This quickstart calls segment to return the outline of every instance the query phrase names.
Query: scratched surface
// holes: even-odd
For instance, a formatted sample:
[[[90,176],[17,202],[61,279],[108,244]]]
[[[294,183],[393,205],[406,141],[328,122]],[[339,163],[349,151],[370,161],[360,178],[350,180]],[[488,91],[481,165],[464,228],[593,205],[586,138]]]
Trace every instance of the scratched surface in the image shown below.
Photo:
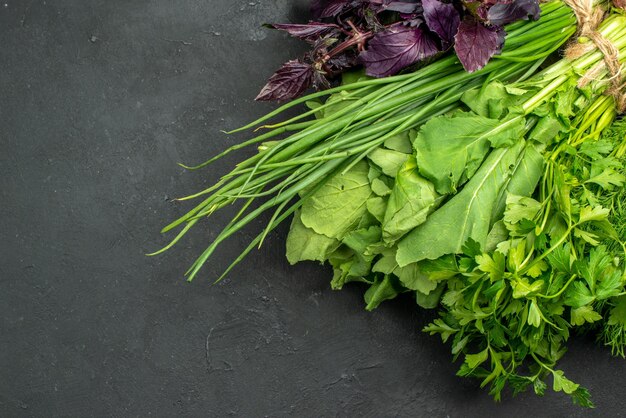
[[[432,316],[417,310],[407,297],[384,305],[372,314],[363,311],[362,288],[354,285],[339,293],[329,290],[329,270],[313,264],[290,267],[283,258],[286,227],[278,228],[261,250],[250,255],[220,286],[209,285],[263,225],[261,219],[222,247],[197,280],[187,285],[181,275],[226,220],[223,214],[200,226],[174,250],[156,259],[142,255],[166,243],[157,230],[190,206],[169,203],[168,198],[202,189],[236,162],[229,158],[202,172],[187,173],[176,162],[196,163],[245,137],[226,137],[218,131],[239,126],[273,107],[251,100],[278,64],[302,51],[300,43],[260,27],[262,22],[306,20],[306,0],[177,0],[3,0],[0,4],[0,334],[0,417],[76,416],[165,416],[432,417],[623,416],[625,408],[626,362],[613,358],[590,340],[575,338],[562,366],[567,374],[591,389],[598,407],[592,412],[577,410],[565,397],[549,394],[543,399],[525,395],[496,404],[473,382],[456,378],[448,347],[418,331]]]

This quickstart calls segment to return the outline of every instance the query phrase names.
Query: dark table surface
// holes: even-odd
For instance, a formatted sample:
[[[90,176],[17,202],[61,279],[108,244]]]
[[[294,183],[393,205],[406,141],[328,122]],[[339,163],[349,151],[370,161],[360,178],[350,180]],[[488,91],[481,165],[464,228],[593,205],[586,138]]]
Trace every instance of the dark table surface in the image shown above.
[[[212,183],[237,161],[231,157],[202,172],[189,173],[178,167],[177,162],[195,163],[246,137],[222,135],[220,129],[234,128],[274,107],[251,100],[279,64],[303,51],[303,44],[261,27],[263,22],[305,21],[307,1],[250,0],[3,0],[0,4],[0,366],[0,416],[259,416],[478,417],[501,416],[590,417],[625,416],[626,361],[614,358],[590,339],[574,338],[562,367],[571,378],[591,389],[598,409],[583,412],[563,396],[550,393],[541,399],[529,393],[497,404],[473,382],[456,377],[448,346],[420,331],[433,314],[417,310],[408,297],[384,304],[372,314],[363,311],[362,287],[353,285],[338,293],[329,289],[330,271],[313,263],[290,267],[284,258],[285,225],[273,233],[260,251],[253,253],[218,286],[209,285],[262,225],[262,219],[225,244],[193,283],[186,283],[181,275],[227,219],[223,213],[198,227],[178,247],[163,256],[148,259],[144,254],[166,243],[158,229],[190,206],[170,203],[167,199],[196,191]]]

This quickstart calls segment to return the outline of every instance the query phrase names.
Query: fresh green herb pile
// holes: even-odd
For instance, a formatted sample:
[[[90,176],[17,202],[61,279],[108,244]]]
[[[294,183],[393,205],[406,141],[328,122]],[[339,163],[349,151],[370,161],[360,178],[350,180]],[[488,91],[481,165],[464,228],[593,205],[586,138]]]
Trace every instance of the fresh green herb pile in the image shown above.
[[[473,73],[467,73],[454,56],[445,57],[413,73],[380,79],[351,80],[348,76],[345,85],[317,93],[292,101],[258,120],[233,132],[251,129],[290,108],[306,102],[314,108],[284,122],[263,126],[267,132],[235,146],[202,164],[188,168],[199,169],[229,153],[253,144],[261,144],[258,154],[242,162],[213,186],[203,191],[179,200],[204,198],[193,210],[165,227],[162,232],[166,232],[184,226],[170,244],[155,254],[165,251],[173,246],[201,219],[240,200],[246,201],[243,207],[187,272],[189,280],[193,279],[219,244],[266,211],[274,210],[274,214],[265,231],[258,236],[233,264],[237,263],[251,250],[262,242],[267,233],[292,214],[314,190],[335,174],[346,170],[389,139],[397,135],[404,135],[433,117],[456,108],[464,91],[482,85],[492,79],[508,80],[524,78],[535,72],[548,56],[560,48],[576,32],[576,19],[571,9],[559,0],[542,4],[542,17],[536,22],[518,22],[507,26],[507,37],[502,53],[483,68]],[[255,200],[272,196],[255,209],[252,204]],[[313,100],[329,95],[329,99],[322,105]],[[281,140],[272,140],[287,132],[296,132]],[[317,119],[303,120],[314,115],[322,116]]]
[[[588,391],[566,378],[556,365],[565,352],[570,332],[577,328],[594,332],[616,355],[624,356],[626,341],[626,193],[626,122],[618,121],[614,97],[603,93],[615,90],[615,78],[600,51],[585,37],[579,38],[577,51],[538,72],[539,66],[575,32],[575,20],[570,9],[558,0],[543,4],[539,21],[510,24],[503,53],[479,72],[465,73],[454,57],[442,59],[414,73],[377,80],[346,79],[344,86],[325,92],[330,95],[325,102],[317,101],[326,93],[317,93],[292,103],[245,128],[255,126],[295,103],[307,102],[311,110],[291,120],[269,127],[270,131],[235,148],[262,141],[257,155],[241,163],[215,186],[191,197],[205,197],[201,204],[164,230],[185,225],[168,249],[200,219],[236,201],[243,200],[243,208],[188,271],[191,280],[220,243],[267,210],[275,211],[265,231],[256,237],[235,263],[262,241],[270,230],[293,214],[287,242],[287,259],[292,263],[310,259],[328,263],[334,268],[333,288],[339,289],[350,281],[367,283],[365,298],[368,311],[401,293],[412,292],[419,307],[439,310],[439,317],[424,330],[452,343],[452,355],[464,359],[458,375],[479,378],[497,400],[507,385],[516,393],[531,387],[541,396],[551,379],[553,390],[566,392],[579,405],[592,406]],[[619,64],[626,62],[626,16],[614,10],[600,25],[597,32],[615,47]],[[286,131],[296,131],[285,139],[263,142]],[[266,198],[258,207],[253,202]]]

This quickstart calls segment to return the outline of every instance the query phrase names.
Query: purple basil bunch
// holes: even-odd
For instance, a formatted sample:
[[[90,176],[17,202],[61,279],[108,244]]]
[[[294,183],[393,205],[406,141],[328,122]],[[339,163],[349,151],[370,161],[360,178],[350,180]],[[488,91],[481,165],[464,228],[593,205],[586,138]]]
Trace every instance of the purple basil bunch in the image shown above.
[[[288,100],[297,97],[310,87],[320,89],[329,87],[330,79],[348,69],[363,65],[368,76],[381,77],[393,75],[410,66],[453,48],[465,69],[472,72],[484,67],[491,57],[501,51],[505,36],[504,25],[522,19],[538,19],[540,12],[538,0],[453,0],[449,1],[431,0],[401,1],[385,0],[312,0],[311,13],[313,20],[305,24],[272,24],[267,26],[284,31],[309,43],[312,49],[301,59],[288,61],[272,76],[259,94],[256,100]]]

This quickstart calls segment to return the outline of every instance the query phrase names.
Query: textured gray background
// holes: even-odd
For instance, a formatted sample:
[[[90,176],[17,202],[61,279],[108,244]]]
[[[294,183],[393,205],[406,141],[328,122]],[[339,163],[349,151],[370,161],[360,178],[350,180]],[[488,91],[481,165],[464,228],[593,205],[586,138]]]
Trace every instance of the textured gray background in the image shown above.
[[[598,409],[583,412],[562,396],[550,394],[543,399],[527,394],[496,404],[472,381],[457,379],[447,345],[418,331],[433,315],[418,311],[407,297],[385,304],[374,313],[363,312],[362,287],[350,285],[343,293],[329,290],[329,271],[313,264],[289,267],[282,256],[286,227],[272,234],[263,250],[253,253],[219,286],[208,285],[262,225],[262,220],[225,244],[196,281],[188,285],[180,275],[226,220],[223,214],[197,228],[182,244],[164,256],[149,259],[142,254],[167,242],[157,231],[189,206],[167,202],[168,197],[194,192],[213,181],[236,161],[232,157],[202,172],[188,173],[176,166],[178,161],[194,164],[245,137],[220,135],[219,130],[237,127],[273,107],[251,100],[278,64],[302,51],[302,44],[260,27],[262,22],[306,20],[306,1],[180,0],[5,0],[0,3],[0,313],[0,416],[267,416],[470,417],[497,416],[621,416],[625,407],[626,364],[589,340],[576,338],[562,366],[569,376],[592,390]]]

